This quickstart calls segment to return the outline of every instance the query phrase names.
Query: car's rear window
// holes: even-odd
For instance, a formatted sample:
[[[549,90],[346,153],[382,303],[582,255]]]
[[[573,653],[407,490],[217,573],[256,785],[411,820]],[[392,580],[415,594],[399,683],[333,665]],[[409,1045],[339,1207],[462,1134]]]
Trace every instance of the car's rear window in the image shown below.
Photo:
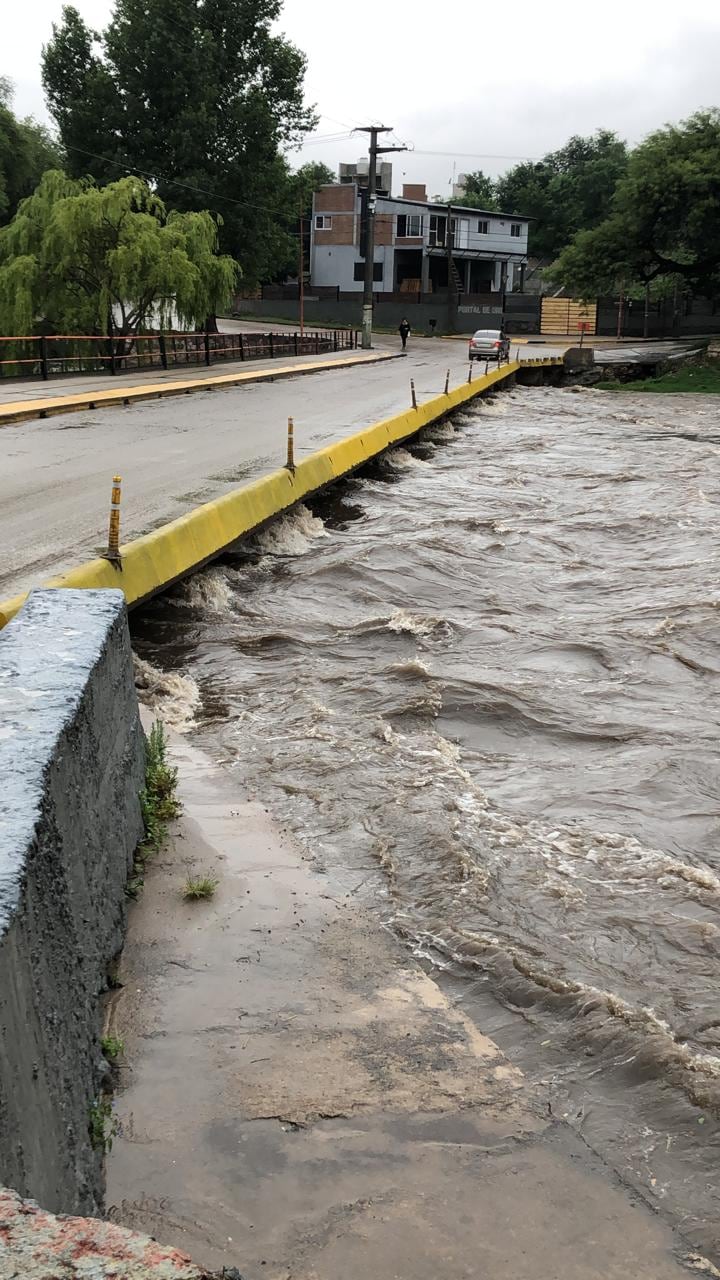
[[[475,339],[491,339],[496,340],[500,338],[500,331],[496,330],[479,330],[473,335]]]

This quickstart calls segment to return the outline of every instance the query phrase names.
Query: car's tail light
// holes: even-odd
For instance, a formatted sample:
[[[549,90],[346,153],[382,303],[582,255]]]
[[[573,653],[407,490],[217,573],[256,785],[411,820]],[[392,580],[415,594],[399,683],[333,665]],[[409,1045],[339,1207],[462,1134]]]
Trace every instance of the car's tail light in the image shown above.
[[[494,347],[498,348],[501,346],[501,342],[496,340],[493,345],[494,345]]]

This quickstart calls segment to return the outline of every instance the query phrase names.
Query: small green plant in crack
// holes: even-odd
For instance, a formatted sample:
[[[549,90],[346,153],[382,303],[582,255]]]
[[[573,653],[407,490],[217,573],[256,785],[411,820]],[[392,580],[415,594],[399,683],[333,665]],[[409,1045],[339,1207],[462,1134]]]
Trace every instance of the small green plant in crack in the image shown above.
[[[181,808],[177,795],[177,770],[167,763],[167,741],[162,723],[158,721],[154,723],[147,741],[145,787],[140,797],[145,833],[145,837],[138,851],[139,860],[142,864],[151,856],[158,853],[167,839],[168,823],[179,815]]]
[[[112,1149],[114,1138],[119,1134],[119,1121],[114,1113],[112,1101],[107,1096],[101,1096],[92,1103],[89,1110],[89,1129],[91,1144],[97,1150],[101,1150],[108,1155]]]
[[[125,888],[125,893],[130,899],[137,900],[144,886],[144,873],[147,862],[163,848],[168,836],[168,823],[181,813],[181,805],[177,797],[177,770],[167,762],[167,741],[163,724],[157,720],[153,725],[146,742],[146,758],[145,785],[140,795],[140,800],[144,829],[144,838],[135,853],[132,873]]]
[[[124,1052],[124,1042],[122,1038],[109,1035],[101,1038],[101,1048],[106,1058],[112,1063],[116,1063],[118,1059]]]
[[[189,901],[193,901],[210,898],[214,895],[219,883],[217,878],[207,875],[199,875],[197,876],[187,876],[183,890],[183,898]]]

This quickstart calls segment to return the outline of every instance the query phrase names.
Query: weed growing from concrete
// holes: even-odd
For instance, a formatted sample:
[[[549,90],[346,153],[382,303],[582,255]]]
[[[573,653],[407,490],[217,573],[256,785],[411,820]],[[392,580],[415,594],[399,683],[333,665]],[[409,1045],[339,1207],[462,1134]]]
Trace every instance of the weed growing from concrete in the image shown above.
[[[177,770],[167,763],[167,741],[163,724],[157,720],[153,725],[146,743],[146,763],[145,786],[140,794],[140,800],[145,832],[144,839],[135,852],[133,872],[127,883],[125,891],[128,897],[135,900],[139,897],[144,885],[144,872],[147,861],[161,850],[167,839],[169,822],[179,815],[181,806],[177,798]]]
[[[121,1037],[109,1036],[105,1036],[101,1038],[101,1047],[105,1056],[113,1065],[124,1052],[124,1042]]]
[[[140,848],[144,860],[160,851],[167,838],[169,822],[180,814],[180,804],[176,797],[177,783],[177,770],[167,763],[167,742],[163,725],[159,721],[154,723],[147,741],[145,787],[140,797],[145,829],[145,838]]]
[[[188,876],[183,889],[183,897],[187,900],[191,901],[209,898],[213,896],[219,883],[219,879],[209,876]]]
[[[91,1143],[94,1148],[101,1150],[107,1155],[112,1149],[113,1141],[119,1131],[119,1122],[113,1111],[113,1104],[107,1096],[101,1096],[92,1103],[89,1110],[89,1130]]]

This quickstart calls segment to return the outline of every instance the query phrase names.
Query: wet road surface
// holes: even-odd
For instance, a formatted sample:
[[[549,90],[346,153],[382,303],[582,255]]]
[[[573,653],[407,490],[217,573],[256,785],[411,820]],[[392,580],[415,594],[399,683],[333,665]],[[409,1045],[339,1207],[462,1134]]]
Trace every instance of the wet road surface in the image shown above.
[[[123,476],[121,539],[125,542],[284,464],[288,417],[294,417],[296,458],[410,406],[410,379],[414,378],[420,402],[442,393],[448,367],[451,387],[467,378],[466,348],[439,341],[417,342],[408,356],[362,367],[340,369],[272,383],[257,384],[123,406],[77,412],[4,426],[0,431],[0,542],[3,548],[0,593],[8,597],[94,556],[106,543],[111,477],[118,472]],[[265,372],[271,362],[260,362]]]

